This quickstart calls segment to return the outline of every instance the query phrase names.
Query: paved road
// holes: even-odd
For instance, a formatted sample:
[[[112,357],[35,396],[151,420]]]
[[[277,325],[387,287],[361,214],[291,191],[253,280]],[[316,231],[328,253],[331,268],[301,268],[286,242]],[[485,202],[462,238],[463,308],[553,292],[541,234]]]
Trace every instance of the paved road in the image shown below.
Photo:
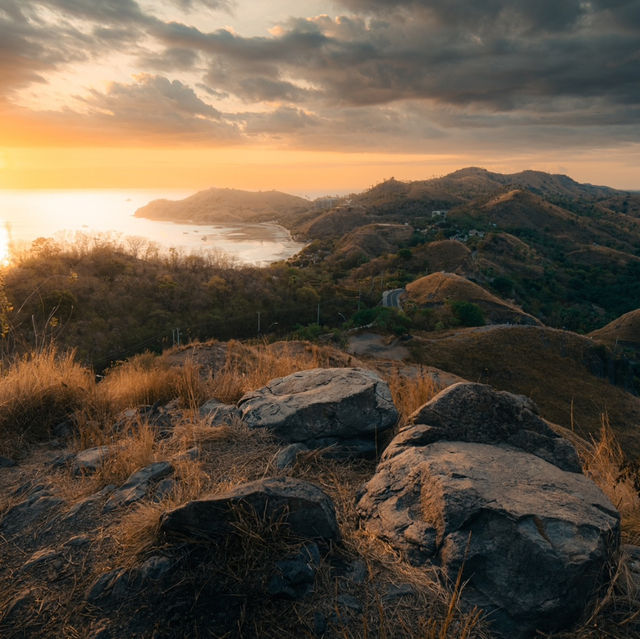
[[[406,292],[404,288],[399,288],[391,290],[384,291],[382,295],[382,305],[386,307],[391,307],[402,308],[400,301],[400,296]]]

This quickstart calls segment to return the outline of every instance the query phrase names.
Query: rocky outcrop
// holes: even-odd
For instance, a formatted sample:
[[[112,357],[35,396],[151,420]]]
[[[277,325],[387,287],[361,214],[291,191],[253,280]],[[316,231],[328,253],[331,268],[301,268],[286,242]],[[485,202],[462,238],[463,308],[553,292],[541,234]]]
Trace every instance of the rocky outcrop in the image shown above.
[[[531,400],[523,396],[494,390],[488,385],[469,383],[459,383],[450,386],[412,414],[409,419],[409,425],[402,429],[385,452],[385,458],[390,458],[407,446],[423,446],[441,440],[509,445],[540,457],[564,470],[581,473],[579,458],[573,446],[554,432],[537,414],[537,408]]]
[[[475,384],[459,384],[442,392],[413,415],[413,423],[404,429],[391,444],[377,470],[359,496],[358,511],[367,529],[391,544],[416,565],[439,565],[452,582],[462,568],[465,585],[462,602],[482,608],[489,616],[496,631],[506,637],[528,637],[536,630],[551,631],[574,622],[603,582],[619,541],[619,515],[605,495],[577,469],[574,447],[555,435],[538,416],[530,400]]]
[[[340,539],[333,501],[318,487],[308,482],[289,478],[272,478],[246,483],[222,494],[190,502],[164,514],[161,523],[161,531],[170,536],[215,540],[234,533],[237,521],[247,514],[253,514],[266,521],[280,522],[296,537],[328,541]]]
[[[245,395],[238,403],[242,419],[250,428],[267,428],[282,441],[289,443],[303,443],[310,448],[322,448],[332,446],[337,454],[360,456],[373,456],[379,449],[380,435],[395,425],[398,416],[387,384],[374,372],[358,368],[330,368],[303,371],[281,378],[273,380],[263,388]]]

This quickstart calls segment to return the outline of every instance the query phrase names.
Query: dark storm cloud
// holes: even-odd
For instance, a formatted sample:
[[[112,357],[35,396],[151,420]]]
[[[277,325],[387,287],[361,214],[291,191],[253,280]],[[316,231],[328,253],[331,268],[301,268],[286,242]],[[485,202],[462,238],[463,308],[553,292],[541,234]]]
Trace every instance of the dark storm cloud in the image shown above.
[[[437,20],[441,25],[458,27],[463,26],[471,27],[475,30],[489,27],[495,25],[556,31],[565,29],[575,24],[586,13],[585,2],[578,0],[486,0],[477,3],[472,0],[342,0],[340,4],[354,11],[369,14],[389,15],[399,11],[415,12]]]
[[[459,0],[450,4],[430,2],[413,3],[426,11],[412,13],[389,13],[386,2],[384,18],[366,21],[356,19],[332,21],[325,18],[291,21],[277,38],[243,38],[229,34],[191,35],[193,45],[215,54],[216,64],[224,66],[226,79],[251,76],[253,64],[271,72],[261,76],[310,83],[330,102],[360,105],[382,104],[419,98],[457,105],[476,104],[499,110],[522,108],[527,102],[540,96],[608,96],[612,102],[636,102],[640,97],[639,66],[640,40],[634,33],[613,28],[610,19],[598,24],[600,13],[592,9],[587,11],[584,3],[557,2],[565,11],[552,12],[546,1],[541,4],[492,2],[486,4]],[[292,101],[308,99],[309,91],[294,92],[289,85],[281,98]],[[493,20],[497,15],[510,22],[512,28],[508,31]],[[437,9],[446,24],[434,23],[431,14]],[[225,81],[213,71],[210,76],[211,81]],[[257,92],[253,99],[259,100],[263,93]],[[233,92],[234,87],[229,85],[224,88]],[[241,97],[253,98],[243,91]]]

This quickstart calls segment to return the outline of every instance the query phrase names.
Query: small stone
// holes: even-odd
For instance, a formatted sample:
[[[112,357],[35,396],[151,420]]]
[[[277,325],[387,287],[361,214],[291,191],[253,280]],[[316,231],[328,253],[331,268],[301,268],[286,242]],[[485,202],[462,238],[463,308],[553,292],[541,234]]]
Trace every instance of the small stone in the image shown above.
[[[104,445],[84,450],[77,454],[73,466],[73,471],[75,475],[88,474],[94,474],[100,468],[113,452],[113,447]]]
[[[152,483],[161,479],[173,472],[173,466],[167,461],[156,462],[132,474],[122,486],[112,494],[102,510],[108,512],[120,506],[127,506],[145,497]]]
[[[27,571],[46,562],[53,562],[61,564],[63,560],[62,556],[59,551],[53,548],[45,548],[34,553],[22,566],[22,570]]]
[[[166,497],[172,493],[177,485],[177,483],[174,479],[166,478],[159,482],[156,487],[153,495],[153,499],[155,502],[159,502]]]
[[[328,626],[326,616],[319,612],[314,612],[313,630],[314,634],[318,637],[322,637],[327,630]]]
[[[76,432],[76,428],[73,422],[69,420],[66,420],[54,426],[52,430],[52,435],[56,438],[64,441],[70,439]]]
[[[276,563],[276,571],[269,580],[267,587],[267,591],[270,595],[294,599],[302,598],[312,591],[315,580],[315,576],[320,559],[319,547],[315,544],[306,544],[298,553]]]
[[[199,447],[195,446],[171,458],[177,462],[182,462],[197,461],[200,457],[201,452]]]
[[[115,569],[101,575],[90,585],[85,594],[85,599],[88,601],[93,603],[107,595],[111,591],[112,591],[117,582],[122,579],[125,574],[125,571],[121,569]]]
[[[295,464],[298,454],[310,450],[304,443],[294,443],[280,450],[277,454],[275,459],[276,467],[281,470]]]

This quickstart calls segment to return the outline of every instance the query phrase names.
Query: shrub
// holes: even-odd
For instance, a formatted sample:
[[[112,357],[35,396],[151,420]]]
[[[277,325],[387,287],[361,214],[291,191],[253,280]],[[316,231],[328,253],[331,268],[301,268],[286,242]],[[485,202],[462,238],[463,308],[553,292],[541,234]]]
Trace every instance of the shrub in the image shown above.
[[[476,304],[462,300],[459,300],[450,302],[451,309],[454,316],[460,325],[469,327],[474,326],[481,326],[485,324],[485,318],[482,309]]]

